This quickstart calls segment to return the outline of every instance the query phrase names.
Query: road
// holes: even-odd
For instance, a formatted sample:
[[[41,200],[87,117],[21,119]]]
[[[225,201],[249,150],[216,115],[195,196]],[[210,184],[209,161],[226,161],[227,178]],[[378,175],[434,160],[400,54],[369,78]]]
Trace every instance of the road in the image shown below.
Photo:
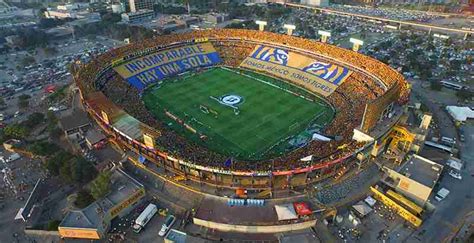
[[[433,117],[438,125],[440,131],[440,135],[453,138],[457,138],[457,132],[454,124],[449,114],[446,112],[445,107],[448,104],[455,104],[456,102],[451,96],[442,93],[451,93],[452,91],[443,89],[442,91],[434,91],[427,88],[423,85],[422,81],[413,80],[409,80],[412,85],[412,91],[414,98],[418,99],[421,103],[427,106],[429,110],[433,115]]]
[[[431,29],[447,33],[451,33],[466,34],[473,35],[474,31],[470,30],[466,30],[457,28],[452,28],[425,24],[413,22],[396,20],[392,19],[385,18],[359,14],[352,13],[340,11],[323,8],[304,5],[291,3],[284,3],[287,5],[292,7],[312,9],[339,15],[345,15],[350,16],[372,20],[381,21],[387,23],[416,27],[424,29]]]
[[[440,180],[440,188],[444,187],[451,191],[445,200],[438,202],[432,197],[430,201],[437,207],[431,216],[423,224],[406,242],[438,242],[449,237],[460,227],[465,215],[474,210],[474,190],[471,189],[474,184],[474,177],[470,175],[474,174],[474,143],[474,122],[471,121],[469,124],[465,125],[466,137],[465,143],[461,145],[461,159],[465,162],[465,167],[461,174],[463,178],[462,180],[455,179],[447,174]]]

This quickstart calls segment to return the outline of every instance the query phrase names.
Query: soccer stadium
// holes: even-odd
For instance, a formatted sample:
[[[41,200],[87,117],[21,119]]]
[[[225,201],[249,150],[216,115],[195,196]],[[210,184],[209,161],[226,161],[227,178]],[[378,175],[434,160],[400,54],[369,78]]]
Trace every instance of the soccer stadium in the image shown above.
[[[137,156],[137,161],[153,163],[178,176],[223,188],[243,188],[259,190],[286,188],[295,188],[336,176],[351,168],[375,146],[383,146],[383,139],[397,122],[408,99],[409,88],[402,75],[385,64],[356,52],[320,42],[292,36],[253,30],[215,29],[162,36],[116,48],[95,58],[87,64],[77,63],[73,66],[74,79],[80,91],[82,102],[91,116],[117,145]]]

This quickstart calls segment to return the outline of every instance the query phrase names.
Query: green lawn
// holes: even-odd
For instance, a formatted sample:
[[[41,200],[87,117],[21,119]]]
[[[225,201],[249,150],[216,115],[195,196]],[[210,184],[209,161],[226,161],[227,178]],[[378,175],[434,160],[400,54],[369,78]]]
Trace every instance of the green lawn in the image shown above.
[[[314,102],[294,95],[274,86],[234,72],[220,68],[215,68],[199,74],[186,76],[166,81],[162,84],[150,88],[143,94],[143,99],[147,108],[159,119],[167,123],[171,128],[193,140],[205,145],[214,151],[238,158],[251,159],[260,159],[274,152],[271,148],[290,137],[303,131],[312,123],[318,123],[322,125],[329,122],[334,116],[332,109],[319,99]],[[235,114],[234,109],[210,97],[211,96],[219,98],[227,95],[236,95],[242,97],[244,101],[237,105],[240,114]],[[164,114],[165,109],[207,137],[203,140]],[[247,73],[256,78],[271,82],[276,85],[296,90],[296,88],[277,80],[258,74]],[[217,114],[203,112],[203,106]],[[299,93],[306,93],[300,89]]]

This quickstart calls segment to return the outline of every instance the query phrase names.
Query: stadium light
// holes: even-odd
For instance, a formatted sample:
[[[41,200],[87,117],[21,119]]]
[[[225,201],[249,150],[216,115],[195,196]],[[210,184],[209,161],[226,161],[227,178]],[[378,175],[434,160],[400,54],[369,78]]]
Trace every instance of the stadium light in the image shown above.
[[[398,27],[393,25],[385,25],[384,27],[388,29],[398,30]]]
[[[433,37],[443,39],[447,40],[445,39],[449,39],[449,36],[446,35],[436,34],[437,33],[433,34]]]
[[[350,38],[350,42],[353,43],[353,47],[352,49],[357,52],[359,50],[360,46],[361,46],[365,43],[363,41],[358,39],[352,38]]]
[[[327,31],[324,31],[320,30],[319,29],[318,34],[321,35],[321,41],[324,43],[326,43],[328,39],[331,35],[331,33]]]
[[[295,31],[296,27],[295,25],[286,24],[285,23],[283,27],[286,29],[287,29],[287,34],[291,36],[293,32],[294,29]]]
[[[258,25],[259,25],[259,31],[263,31],[265,27],[267,24],[267,22],[266,21],[262,21],[258,20],[254,22]]]

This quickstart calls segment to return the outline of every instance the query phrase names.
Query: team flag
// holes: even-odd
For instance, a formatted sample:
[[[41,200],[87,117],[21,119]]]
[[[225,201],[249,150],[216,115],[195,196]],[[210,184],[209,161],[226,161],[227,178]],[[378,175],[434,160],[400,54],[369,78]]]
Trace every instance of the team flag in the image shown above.
[[[231,167],[232,163],[233,163],[233,159],[231,158],[227,159],[224,163],[224,166],[227,167]]]

